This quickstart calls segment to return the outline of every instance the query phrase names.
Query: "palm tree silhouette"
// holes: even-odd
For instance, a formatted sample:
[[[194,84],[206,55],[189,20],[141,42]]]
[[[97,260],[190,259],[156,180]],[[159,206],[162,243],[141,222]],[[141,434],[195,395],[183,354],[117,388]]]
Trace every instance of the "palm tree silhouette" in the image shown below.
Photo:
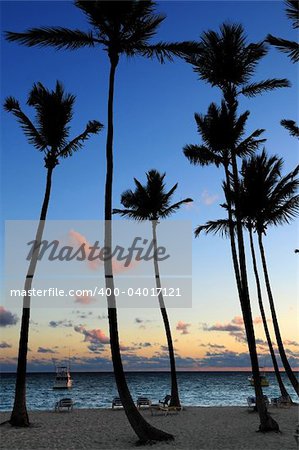
[[[248,150],[245,140],[240,152],[241,139],[249,112],[244,113],[237,117],[238,103],[238,97],[242,95],[252,97],[276,88],[290,86],[287,79],[268,79],[257,82],[250,82],[258,63],[267,52],[264,42],[246,44],[246,36],[242,26],[237,24],[222,24],[219,33],[209,30],[202,35],[198,52],[190,57],[186,56],[186,61],[192,65],[195,72],[199,74],[200,79],[220,88],[224,99],[220,109],[213,105],[212,112],[209,110],[208,114],[199,129],[205,144],[204,148],[193,146],[184,147],[185,154],[191,162],[203,165],[210,164],[223,165],[225,170],[225,176],[228,192],[234,191],[236,198],[235,212],[236,220],[236,236],[234,230],[232,212],[230,201],[230,195],[228,195],[228,215],[230,226],[230,236],[232,256],[237,287],[242,310],[251,361],[258,410],[261,422],[260,429],[265,431],[278,430],[278,424],[268,415],[261,388],[259,369],[251,310],[247,276],[245,251],[241,217],[239,205],[239,182],[237,157]],[[217,128],[222,131],[221,135],[213,137],[208,129],[212,119]],[[249,146],[249,150],[255,150],[256,138],[261,134],[262,130],[256,130],[248,139],[254,142]],[[235,235],[237,244],[237,249],[235,242]]]
[[[70,157],[83,146],[84,142],[93,134],[97,134],[104,126],[97,121],[89,121],[84,131],[73,139],[69,141],[69,124],[72,118],[75,96],[65,92],[61,83],[57,81],[55,90],[50,91],[40,83],[34,84],[28,96],[27,104],[35,109],[35,125],[22,110],[18,101],[14,97],[9,97],[5,100],[4,109],[16,117],[28,140],[37,150],[43,153],[47,172],[45,193],[35,240],[36,242],[27,273],[24,288],[28,293],[31,289],[39,254],[39,247],[43,234],[51,192],[52,174],[60,159]],[[23,300],[23,305],[18,357],[15,396],[13,409],[10,419],[11,426],[29,426],[29,420],[26,405],[26,374],[29,328],[30,312],[30,296],[26,295]]]
[[[279,50],[287,54],[291,61],[295,63],[299,61],[299,46],[298,42],[288,40],[281,38],[275,37],[268,33],[267,40],[268,42]],[[289,19],[291,19],[293,23],[293,28],[295,29],[299,28],[299,4],[297,0],[285,0],[286,9],[286,13]]]
[[[273,35],[269,34],[267,37],[267,41],[274,46],[279,50],[287,54],[293,63],[299,62],[299,46],[298,42],[286,40],[281,38],[274,37]],[[285,3],[287,16],[292,20],[294,29],[299,28],[299,5],[298,0],[286,0]],[[285,128],[289,131],[290,135],[299,138],[299,129],[295,122],[296,121],[284,119],[279,123]]]
[[[257,155],[243,162],[242,171],[244,191],[244,203],[243,208],[247,217],[251,220],[258,235],[258,240],[264,275],[275,335],[281,359],[287,375],[295,391],[299,396],[299,386],[297,378],[291,368],[286,355],[282,340],[275,307],[269,276],[263,242],[263,237],[266,233],[268,226],[275,225],[275,226],[288,223],[299,214],[299,195],[296,193],[299,186],[299,179],[296,178],[299,170],[299,166],[293,171],[281,178],[281,168],[284,161],[280,158],[274,157],[268,158],[264,151],[261,155]]]
[[[151,170],[146,174],[147,180],[146,185],[142,185],[135,177],[134,180],[136,186],[134,191],[130,190],[125,191],[121,197],[121,202],[125,209],[114,209],[113,213],[139,221],[150,220],[152,224],[152,228],[154,248],[154,265],[156,284],[159,293],[158,298],[165,329],[168,346],[171,371],[171,397],[170,406],[180,407],[180,403],[177,380],[176,372],[174,351],[170,325],[161,289],[161,284],[158,261],[156,257],[157,253],[157,226],[160,220],[168,217],[180,208],[181,204],[192,202],[192,199],[188,198],[173,204],[169,203],[178,185],[176,183],[167,193],[165,189],[164,179],[166,174],[161,174],[155,170]]]
[[[242,179],[240,185],[240,201],[243,226],[249,232],[251,253],[257,291],[259,306],[273,365],[280,390],[283,397],[291,399],[283,383],[279,370],[268,326],[263,304],[261,286],[257,264],[253,237],[253,233],[258,219],[261,215],[268,200],[269,193],[280,180],[284,180],[281,176],[282,159],[275,157],[268,157],[264,150],[261,155],[253,156],[248,160],[244,159],[241,171]],[[207,233],[219,234],[229,236],[229,226],[227,218],[213,221],[209,221],[204,225],[197,227],[195,233],[197,237],[203,231]],[[291,192],[285,192],[286,196],[285,201],[284,215],[286,215],[290,218],[294,216],[298,208],[298,199],[295,198],[289,203]],[[292,182],[292,189],[294,189],[298,181]],[[290,370],[289,363],[285,368],[286,372]],[[230,203],[234,204],[233,196]],[[270,209],[274,209],[273,202]],[[228,205],[221,205],[226,208]],[[227,196],[227,191],[225,186],[225,191]],[[234,221],[234,227],[237,222]],[[293,176],[294,172],[290,174]]]
[[[139,56],[150,58],[156,57],[162,63],[176,56],[182,57],[194,51],[197,46],[193,42],[171,43],[159,42],[155,44],[149,44],[150,40],[155,34],[159,26],[165,17],[159,14],[155,14],[155,3],[151,1],[92,1],[76,0],[75,4],[86,16],[88,21],[92,28],[87,33],[77,29],[72,30],[61,27],[53,27],[33,28],[24,33],[6,32],[6,38],[10,41],[15,41],[28,46],[51,46],[61,49],[75,50],[82,47],[100,47],[107,53],[110,64],[108,103],[108,118],[106,148],[106,159],[107,165],[105,189],[105,229],[104,246],[112,249],[112,198],[113,176],[113,121],[114,87],[115,75],[120,56],[124,55],[128,57]],[[141,441],[174,439],[172,435],[161,431],[149,425],[138,411],[131,396],[126,381],[121,358],[118,334],[117,312],[114,291],[114,284],[112,266],[112,261],[107,258],[104,263],[106,288],[111,295],[107,296],[111,351],[115,377],[120,397],[130,424]]]

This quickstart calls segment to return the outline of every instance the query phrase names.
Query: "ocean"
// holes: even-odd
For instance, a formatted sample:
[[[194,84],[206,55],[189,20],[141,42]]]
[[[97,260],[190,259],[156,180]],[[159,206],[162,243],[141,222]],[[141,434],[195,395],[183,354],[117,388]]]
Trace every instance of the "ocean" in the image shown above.
[[[110,408],[113,397],[118,396],[113,373],[102,372],[84,373],[72,373],[73,383],[72,389],[66,390],[53,390],[53,384],[55,377],[54,373],[29,373],[27,380],[27,406],[29,410],[53,410],[56,400],[67,396],[73,399],[76,408]],[[255,394],[248,381],[249,372],[177,372],[181,401],[184,406],[247,406],[247,397]],[[166,372],[128,372],[126,376],[134,401],[139,396],[148,396],[154,403],[163,398],[170,393],[170,375]],[[5,411],[12,410],[15,381],[15,374],[2,373],[1,377],[0,410]],[[263,388],[265,394],[270,398],[280,396],[279,389],[276,382],[274,373],[267,374],[271,386]],[[292,399],[296,402],[296,395],[293,395],[292,389],[285,374],[281,373]]]

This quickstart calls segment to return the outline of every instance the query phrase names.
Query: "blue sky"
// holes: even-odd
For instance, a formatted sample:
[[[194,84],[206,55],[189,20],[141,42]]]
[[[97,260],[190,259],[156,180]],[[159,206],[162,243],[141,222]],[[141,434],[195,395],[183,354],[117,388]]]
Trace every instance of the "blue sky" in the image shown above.
[[[182,152],[183,145],[199,142],[194,119],[194,112],[204,113],[211,101],[219,101],[220,93],[197,79],[190,66],[180,60],[162,65],[155,61],[138,58],[130,60],[122,58],[117,71],[115,101],[115,164],[113,205],[118,208],[121,192],[131,186],[133,177],[144,180],[144,172],[152,168],[167,172],[167,182],[170,187],[178,181],[177,199],[190,197],[194,199],[194,207],[181,209],[174,218],[191,220],[194,226],[222,215],[221,171],[214,168],[201,169],[190,166]],[[89,119],[96,119],[106,125],[107,86],[109,65],[106,54],[99,49],[83,49],[75,52],[50,49],[27,48],[1,40],[1,102],[9,95],[16,97],[30,116],[31,112],[25,105],[27,94],[34,82],[40,81],[51,89],[57,79],[63,82],[67,91],[76,94],[77,98],[72,126],[72,135],[79,134]],[[269,33],[295,40],[296,34],[284,12],[283,1],[208,1],[173,2],[167,1],[158,3],[158,10],[165,13],[167,17],[153,41],[198,39],[201,33],[209,28],[216,29],[225,21],[242,23],[251,42],[262,40]],[[203,334],[201,323],[228,322],[240,313],[231,265],[228,242],[219,238],[203,237],[193,241],[193,308],[171,312],[173,324],[183,321],[191,324],[189,336],[183,336],[182,354],[186,357],[187,339],[193,341]],[[104,209],[105,151],[105,130],[97,137],[92,137],[85,147],[71,159],[63,161],[55,170],[48,219],[102,219]],[[42,156],[28,144],[15,119],[1,110],[1,124],[3,219],[36,219],[39,214],[45,180]],[[278,124],[282,118],[298,119],[298,70],[285,55],[271,49],[258,68],[255,80],[272,77],[287,78],[292,82],[292,87],[241,102],[241,110],[249,108],[248,133],[257,128],[266,128],[268,153],[277,153],[285,159],[285,170],[291,170],[299,160],[296,141]],[[296,322],[293,315],[288,322],[296,297],[296,257],[293,251],[296,246],[297,226],[293,225],[269,231],[266,243],[272,278],[283,329],[289,331],[288,339],[295,339]],[[23,1],[1,1],[2,30],[22,31],[30,27],[52,25],[88,29],[85,17],[71,2]],[[123,330],[128,322],[133,336],[134,330],[132,312],[124,311],[119,319]],[[18,327],[10,327],[11,340],[16,341]],[[60,312],[51,312],[53,319],[64,320]],[[37,321],[42,329],[44,322],[37,311]],[[92,327],[100,327],[95,321]]]

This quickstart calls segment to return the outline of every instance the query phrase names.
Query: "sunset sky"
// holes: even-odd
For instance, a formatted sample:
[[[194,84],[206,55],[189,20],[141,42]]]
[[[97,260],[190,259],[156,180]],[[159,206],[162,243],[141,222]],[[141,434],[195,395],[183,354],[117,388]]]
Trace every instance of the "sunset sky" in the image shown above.
[[[113,207],[120,208],[120,193],[133,186],[133,176],[144,182],[146,171],[153,168],[165,173],[168,188],[179,182],[174,201],[189,197],[194,199],[193,204],[184,206],[173,218],[192,221],[192,229],[208,220],[223,217],[221,184],[223,176],[221,169],[192,167],[182,153],[183,145],[200,142],[194,119],[194,112],[205,113],[210,103],[220,99],[220,91],[200,81],[189,65],[179,60],[161,65],[155,60],[121,58],[116,78],[115,109],[115,161]],[[62,81],[67,91],[77,95],[71,135],[80,134],[89,119],[97,119],[105,125],[104,131],[89,140],[83,149],[55,169],[48,218],[52,220],[95,220],[103,218],[104,205],[106,110],[109,65],[107,55],[99,49],[83,49],[75,52],[50,49],[29,48],[6,42],[2,34],[1,53],[1,102],[10,95],[17,98],[28,115],[33,113],[26,105],[26,97],[34,82],[41,81],[47,88],[54,88],[56,80]],[[219,237],[202,236],[198,239],[192,238],[192,268],[193,284],[192,307],[170,308],[169,313],[179,370],[220,370],[247,369],[249,365],[243,325],[231,262],[229,242]],[[88,371],[112,370],[106,311],[83,299],[74,298],[73,306],[68,308],[40,308],[33,302],[29,343],[28,371],[53,371],[52,359],[61,360],[71,355],[73,370]],[[217,28],[225,21],[243,23],[250,43],[263,40],[268,33],[295,41],[296,33],[285,15],[283,2],[279,1],[174,1],[159,2],[157,8],[167,16],[153,41],[198,40],[203,31]],[[266,148],[269,153],[283,156],[285,172],[293,169],[298,162],[298,144],[279,123],[282,118],[298,120],[298,70],[285,55],[272,48],[259,66],[254,80],[287,77],[293,86],[252,99],[241,99],[240,110],[249,109],[248,134],[257,128],[265,128]],[[45,172],[42,155],[29,145],[14,117],[4,112],[2,107],[1,117],[3,220],[36,220],[39,215],[45,184]],[[265,242],[274,296],[282,334],[292,366],[299,367],[299,353],[297,311],[298,287],[297,282],[298,256],[294,252],[298,235],[297,223],[269,230]],[[124,364],[127,370],[168,370],[168,358],[165,335],[159,308],[119,309],[119,330]],[[19,31],[38,26],[61,26],[86,30],[88,26],[84,16],[71,2],[25,1],[1,1],[2,30]],[[0,343],[3,371],[15,371],[18,345],[21,307],[12,306],[4,293],[3,276],[0,313]],[[248,257],[253,314],[261,365],[270,366],[264,334],[258,309],[250,262]],[[265,295],[266,311],[270,317]]]

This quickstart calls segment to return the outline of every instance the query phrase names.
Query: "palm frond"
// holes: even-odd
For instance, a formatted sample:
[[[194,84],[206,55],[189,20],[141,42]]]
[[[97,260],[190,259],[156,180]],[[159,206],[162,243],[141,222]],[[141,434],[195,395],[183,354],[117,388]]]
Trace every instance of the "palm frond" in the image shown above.
[[[189,198],[187,198],[183,200],[176,203],[161,211],[160,210],[159,217],[164,218],[168,217],[169,216],[177,210],[184,204],[193,202],[193,199]]]
[[[268,224],[277,226],[278,225],[289,224],[294,218],[298,217],[299,213],[299,195],[296,195],[286,201],[280,206],[269,213],[269,215],[265,221],[265,228]]]
[[[287,17],[291,19],[293,22],[293,28],[299,28],[299,4],[298,0],[285,0],[286,7],[286,11]]]
[[[253,97],[257,95],[259,95],[265,92],[273,90],[278,88],[289,87],[291,86],[290,82],[286,79],[268,79],[263,81],[249,84],[245,86],[241,89],[239,93],[242,94],[247,97]]]
[[[134,47],[134,53],[136,53],[149,58],[157,58],[159,62],[163,64],[167,61],[173,61],[174,57],[179,57],[184,58],[188,55],[195,53],[198,49],[198,44],[194,41],[186,41],[184,42],[173,42],[175,43],[160,42],[150,45],[151,44],[144,45],[136,44]]]
[[[72,30],[61,27],[43,27],[39,28],[32,28],[23,33],[19,33],[7,31],[5,34],[6,39],[11,42],[16,42],[31,47],[35,46],[40,47],[54,46],[58,49],[64,49],[75,50],[79,48],[87,46],[89,47],[93,47],[97,41],[91,32],[84,32],[78,29]]]
[[[91,134],[97,134],[103,129],[103,125],[99,122],[94,120],[88,122],[84,131],[79,135],[72,140],[58,153],[57,157],[62,156],[60,157],[65,158],[71,156],[72,156],[73,153],[77,151],[83,147],[83,143],[89,138]]]
[[[31,121],[25,114],[21,109],[19,103],[15,98],[11,97],[7,97],[4,104],[4,108],[7,112],[11,112],[17,119],[20,124],[23,131],[27,138],[29,143],[33,145],[40,151],[44,151],[47,147],[47,143],[42,136],[35,127]]]
[[[244,157],[251,156],[255,151],[259,149],[260,145],[264,143],[267,139],[254,139],[259,136],[266,130],[262,129],[257,129],[248,137],[238,144],[237,148],[236,149],[236,154],[240,157]]]
[[[299,46],[298,42],[286,40],[286,39],[276,37],[270,34],[269,33],[266,39],[270,44],[274,46],[279,50],[287,54],[293,63],[295,63],[299,62]]]
[[[281,125],[289,131],[290,135],[295,137],[299,138],[299,128],[296,124],[296,122],[292,120],[287,120],[285,119],[280,121]]]
[[[198,226],[195,230],[195,237],[197,237],[203,232],[207,234],[214,234],[214,235],[218,234],[223,237],[225,237],[229,236],[230,231],[229,226],[229,220],[227,219],[220,219],[213,221],[209,221],[204,225]],[[235,221],[231,224],[235,227]]]
[[[195,145],[192,144],[184,146],[183,150],[184,154],[190,162],[191,164],[196,165],[205,166],[213,164],[219,167],[223,163],[223,159],[210,150],[206,146],[200,145]]]

